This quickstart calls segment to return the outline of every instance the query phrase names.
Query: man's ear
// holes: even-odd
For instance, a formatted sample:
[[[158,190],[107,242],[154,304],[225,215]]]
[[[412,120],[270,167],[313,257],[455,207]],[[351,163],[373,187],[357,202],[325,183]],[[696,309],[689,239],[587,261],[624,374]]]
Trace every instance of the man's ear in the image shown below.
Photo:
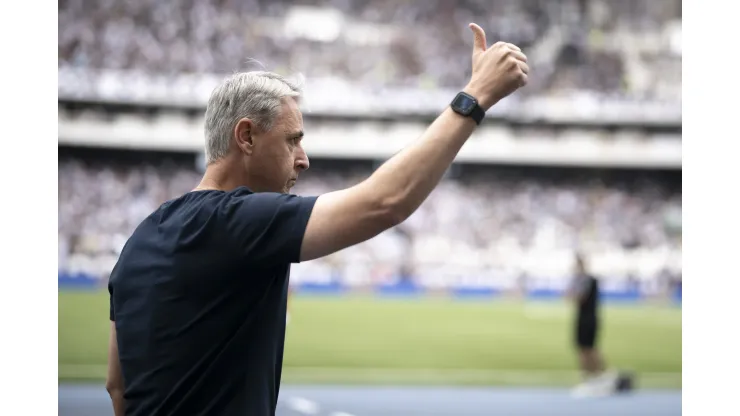
[[[253,122],[247,118],[241,118],[236,124],[234,131],[235,142],[241,151],[248,155],[253,154],[254,146],[253,136],[255,127]]]

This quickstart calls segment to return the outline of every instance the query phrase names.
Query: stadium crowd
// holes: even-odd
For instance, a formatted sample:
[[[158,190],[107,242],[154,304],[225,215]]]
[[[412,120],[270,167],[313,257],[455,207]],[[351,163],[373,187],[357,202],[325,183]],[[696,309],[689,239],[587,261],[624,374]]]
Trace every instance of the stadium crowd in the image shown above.
[[[466,25],[471,21],[482,23],[490,41],[505,40],[523,47],[537,69],[531,74],[529,87],[521,94],[538,94],[583,91],[616,97],[667,100],[681,99],[680,29],[675,31],[681,16],[681,0],[442,0],[414,1],[364,0],[296,1],[274,0],[185,0],[174,2],[151,0],[59,0],[59,67],[128,70],[152,74],[212,73],[221,74],[244,68],[252,58],[279,72],[301,72],[310,77],[334,77],[374,88],[401,86],[419,88],[460,87],[470,75],[459,69],[469,60],[471,34]]]
[[[547,278],[556,285],[571,272],[572,253],[582,249],[598,260],[593,267],[612,277],[652,279],[667,271],[680,274],[680,237],[681,205],[680,174],[663,178],[660,173],[612,173],[606,176],[592,172],[576,173],[560,170],[525,169],[464,166],[456,167],[413,216],[401,225],[369,241],[328,257],[294,266],[293,282],[338,280],[355,285],[375,284],[409,278],[431,287],[469,281],[490,282],[511,285],[524,276]],[[193,159],[129,157],[93,158],[59,152],[59,268],[70,273],[86,273],[105,280],[126,239],[141,220],[165,201],[191,190],[201,179]],[[367,177],[374,168],[371,164],[319,161],[302,176],[293,192],[303,195],[314,195],[352,185]]]

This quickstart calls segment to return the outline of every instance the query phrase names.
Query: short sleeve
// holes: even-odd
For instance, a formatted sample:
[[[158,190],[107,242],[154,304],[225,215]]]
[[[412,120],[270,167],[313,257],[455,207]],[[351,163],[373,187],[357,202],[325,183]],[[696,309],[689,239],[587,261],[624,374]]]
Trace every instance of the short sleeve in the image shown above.
[[[237,248],[249,263],[261,266],[268,266],[281,263],[299,263],[301,248],[307,224],[317,198],[275,193],[254,193],[245,195],[233,196],[220,208],[221,218],[225,220],[226,234],[236,243]]]

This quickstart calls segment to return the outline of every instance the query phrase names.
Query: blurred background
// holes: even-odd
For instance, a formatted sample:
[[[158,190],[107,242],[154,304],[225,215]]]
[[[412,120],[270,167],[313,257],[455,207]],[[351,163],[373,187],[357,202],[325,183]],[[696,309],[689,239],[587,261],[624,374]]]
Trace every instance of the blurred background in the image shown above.
[[[508,415],[565,414],[680,414],[681,360],[682,205],[681,102],[681,0],[181,0],[59,0],[58,122],[59,352],[60,410],[62,414],[112,414],[102,384],[105,374],[108,328],[107,277],[132,229],[157,206],[196,187],[203,169],[203,114],[209,93],[226,74],[259,68],[305,79],[304,118],[311,166],[293,191],[310,196],[356,184],[409,142],[417,138],[466,83],[470,75],[471,21],[484,27],[489,45],[500,39],[519,45],[529,58],[530,84],[493,108],[434,193],[409,220],[374,239],[331,256],[293,266],[280,415],[307,414],[335,415],[492,414],[486,402]],[[591,272],[599,278],[604,306],[601,346],[609,367],[635,372],[641,395],[585,409],[568,400],[566,388],[579,381],[577,358],[572,346],[573,307],[562,296],[573,275],[573,254],[583,252]],[[434,384],[436,391],[408,387]]]

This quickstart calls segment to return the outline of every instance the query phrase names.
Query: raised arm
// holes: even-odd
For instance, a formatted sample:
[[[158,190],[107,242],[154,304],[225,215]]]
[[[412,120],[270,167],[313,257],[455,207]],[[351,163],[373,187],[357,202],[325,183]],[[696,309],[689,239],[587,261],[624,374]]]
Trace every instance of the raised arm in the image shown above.
[[[476,127],[476,122],[470,117],[461,116],[448,107],[428,128],[418,141],[406,148],[386,162],[367,179],[354,187],[322,195],[317,199],[308,222],[301,247],[300,261],[315,259],[367,240],[405,220],[418,208],[436,186]],[[479,26],[471,24],[474,35],[471,80],[463,91],[475,98],[484,111],[526,83],[528,70],[525,56],[516,45],[500,42],[487,49],[485,34]]]

